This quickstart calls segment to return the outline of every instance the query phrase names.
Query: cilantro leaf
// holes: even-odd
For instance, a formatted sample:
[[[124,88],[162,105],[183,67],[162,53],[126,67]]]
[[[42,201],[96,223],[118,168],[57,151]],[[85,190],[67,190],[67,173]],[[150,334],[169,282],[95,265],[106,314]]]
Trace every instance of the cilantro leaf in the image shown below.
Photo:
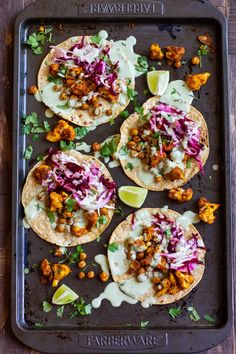
[[[126,110],[125,110],[120,113],[120,117],[125,119],[129,116],[129,112]]]
[[[50,220],[50,222],[51,224],[55,222],[55,216],[53,212],[48,209],[44,210],[46,211],[46,214]]]
[[[75,149],[76,145],[75,143],[71,141],[67,144],[67,142],[63,140],[61,140],[60,143],[60,149],[64,151],[68,150]]]
[[[70,314],[70,318],[72,318],[79,315],[90,315],[91,313],[92,308],[91,304],[87,304],[86,306],[84,299],[81,297],[80,296],[79,300],[72,302],[71,305],[74,306],[75,310],[75,311]]]
[[[127,87],[127,94],[128,98],[130,101],[134,101],[137,95],[137,91],[136,91],[132,88],[131,87]]]
[[[124,145],[120,148],[119,153],[121,156],[124,156],[128,154],[128,148]]]
[[[114,125],[115,124],[115,120],[113,118],[109,120],[110,126]]]
[[[137,64],[135,66],[136,71],[142,72],[144,73],[148,71],[148,65],[149,67],[147,57],[143,56],[139,56],[137,60]]]
[[[117,145],[118,145],[116,141],[114,140],[116,139],[110,139],[109,141],[102,145],[101,149],[100,150],[100,154],[104,157],[109,157],[113,155],[117,150]]]
[[[215,319],[209,315],[207,314],[204,315],[204,320],[209,321],[207,322],[214,323],[215,321]]]
[[[74,128],[76,134],[76,138],[79,139],[80,139],[84,138],[87,134],[89,130],[85,127],[78,127]]]
[[[43,161],[44,157],[44,156],[40,154],[40,156],[39,154],[36,158],[37,161]]]
[[[140,326],[142,329],[147,327],[149,323],[149,321],[141,321],[140,324]]]
[[[31,130],[31,128],[29,124],[25,125],[23,125],[23,134],[28,135],[30,134]]]
[[[91,37],[91,42],[97,44],[99,44],[100,43],[102,38],[98,35],[100,34],[97,34]]]
[[[65,110],[70,108],[69,103],[69,101],[68,101],[63,105],[58,105],[56,106],[57,108]]]
[[[45,130],[45,132],[49,132],[51,128],[48,122],[46,121],[44,121],[43,124],[43,126]]]
[[[186,309],[190,312],[189,316],[192,321],[196,321],[200,320],[200,317],[198,313],[194,307],[192,306],[191,306]]]
[[[70,198],[66,200],[66,209],[67,211],[72,212],[76,203],[75,199],[71,198]]]
[[[42,323],[38,322],[33,324],[35,325],[33,326],[38,327],[42,327],[46,326]]]
[[[33,152],[33,148],[30,144],[30,146],[26,147],[24,154],[24,158],[25,160],[29,160],[30,159]]]
[[[43,304],[43,311],[47,313],[51,311],[52,309],[52,305],[46,301],[43,301],[42,306]]]
[[[173,307],[169,309],[168,312],[170,316],[174,319],[181,314],[181,307],[176,308],[174,307]]]
[[[52,82],[58,85],[62,84],[63,82],[61,78],[54,76],[53,77],[50,73],[50,75],[48,75],[47,80],[50,82]]]
[[[124,215],[124,211],[122,207],[119,207],[115,209],[114,212],[116,214],[123,216]]]
[[[130,169],[132,171],[134,167],[132,163],[128,162],[126,166],[125,165],[125,169]]]
[[[186,166],[188,169],[191,168],[191,161],[188,159],[186,163]]]
[[[119,247],[118,244],[114,243],[110,243],[107,248],[110,252],[116,252],[117,251]]]
[[[63,305],[59,307],[58,307],[56,312],[57,316],[62,318],[63,316],[64,309],[64,305]]]
[[[101,215],[98,217],[97,224],[96,222],[97,227],[102,224],[106,224],[107,223],[107,219],[105,215]]]
[[[37,141],[39,139],[39,135],[38,134],[34,134],[32,137],[32,141]]]
[[[25,126],[26,125],[31,123],[33,126],[34,127],[39,125],[37,113],[35,112],[31,112],[31,114],[23,118]]]
[[[32,50],[34,54],[38,55],[43,53],[43,47],[47,41],[52,42],[51,40],[52,35],[51,30],[52,32],[52,28],[47,28],[43,31],[45,32],[34,33],[30,34],[27,39],[25,43],[25,44],[29,45]]]
[[[171,234],[172,236],[171,231],[172,230],[168,229],[164,231],[166,238],[169,238],[167,239],[171,238]]]

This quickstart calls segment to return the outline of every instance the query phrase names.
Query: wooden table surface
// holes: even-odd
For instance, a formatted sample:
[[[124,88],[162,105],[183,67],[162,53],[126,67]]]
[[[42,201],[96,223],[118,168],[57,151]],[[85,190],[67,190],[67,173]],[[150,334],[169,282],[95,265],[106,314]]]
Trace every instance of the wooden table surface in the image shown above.
[[[15,17],[21,10],[32,2],[32,0],[1,0],[0,15],[1,56],[0,77],[1,82],[0,91],[0,184],[1,188],[0,199],[0,354],[36,354],[39,353],[27,347],[15,338],[10,327],[10,241],[11,237],[10,230],[10,224],[11,220],[10,211],[11,185],[11,132],[12,110],[12,82],[13,60],[13,26]],[[236,163],[236,0],[210,0],[210,2],[220,10],[228,18],[229,28],[229,69],[230,91],[230,115],[232,146],[232,157],[233,167]],[[236,353],[235,326],[229,337],[222,343],[216,347],[203,354],[231,354]],[[233,210],[236,211],[236,171],[234,166],[232,179],[233,183]],[[235,221],[234,223],[234,236],[235,234]]]

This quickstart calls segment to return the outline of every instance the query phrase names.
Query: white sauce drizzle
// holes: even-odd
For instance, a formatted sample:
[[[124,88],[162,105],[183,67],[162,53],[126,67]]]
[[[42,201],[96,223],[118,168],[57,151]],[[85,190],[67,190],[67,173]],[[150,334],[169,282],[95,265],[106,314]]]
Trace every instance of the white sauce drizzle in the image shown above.
[[[102,254],[99,254],[94,257],[95,262],[99,264],[101,267],[102,271],[108,274],[110,274],[109,266],[107,256],[106,256]]]
[[[26,206],[24,210],[25,211],[25,215],[28,221],[30,222],[32,220],[36,217],[37,217],[40,212],[42,212],[42,208],[44,208],[44,204],[40,201],[39,201],[34,198],[26,205]]]
[[[108,164],[109,169],[110,168],[114,168],[120,166],[120,162],[117,160],[112,160],[114,161],[110,161]]]
[[[39,90],[37,90],[38,91],[34,94],[34,98],[39,102],[42,102],[42,98]]]
[[[101,302],[106,299],[107,300],[111,303],[111,305],[115,307],[119,307],[123,301],[124,301],[130,304],[136,304],[137,300],[123,293],[120,289],[117,283],[113,282],[107,285],[103,293],[102,293],[96,298],[92,300],[91,304],[93,308],[98,308],[101,306]]]
[[[188,113],[190,110],[190,106],[194,98],[193,92],[191,91],[183,80],[176,80],[170,82],[165,93],[160,97],[160,101],[169,105],[172,106],[176,107],[178,109]]]
[[[46,118],[52,118],[54,116],[54,112],[50,109],[49,108],[45,110],[45,114]]]
[[[129,262],[125,251],[125,247],[121,245],[118,245],[118,250],[117,250],[114,252],[112,252],[108,250],[109,263],[112,275],[113,276],[117,275],[121,275],[127,272],[129,268]]]
[[[30,227],[29,223],[28,222],[27,217],[25,216],[22,221],[23,226],[25,229],[29,229]]]
[[[139,282],[134,278],[133,278],[126,280],[120,284],[121,290],[125,292],[128,295],[135,299],[137,299],[142,296],[146,294],[152,287],[153,284],[152,283],[150,279],[148,278],[143,282]]]
[[[90,152],[91,150],[91,146],[84,142],[80,142],[82,143],[76,143],[76,150],[79,151]]]
[[[219,169],[219,165],[218,164],[214,164],[212,167],[214,171],[220,170]]]
[[[200,218],[199,218],[198,214],[194,213],[191,211],[187,211],[183,213],[184,214],[180,216],[176,219],[176,223],[183,227],[186,232],[189,228],[190,223],[191,224],[195,224],[200,222]]]

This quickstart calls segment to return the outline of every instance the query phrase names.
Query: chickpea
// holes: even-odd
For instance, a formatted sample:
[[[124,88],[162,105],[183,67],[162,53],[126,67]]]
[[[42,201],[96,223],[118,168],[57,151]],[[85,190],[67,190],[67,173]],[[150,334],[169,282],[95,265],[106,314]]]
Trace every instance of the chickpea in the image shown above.
[[[30,86],[28,89],[28,93],[32,95],[36,94],[38,90],[38,88],[34,85]]]
[[[101,211],[101,215],[108,215],[108,209],[106,208],[101,208],[100,213]]]
[[[194,56],[193,58],[192,56],[191,63],[193,65],[199,65],[200,63],[200,58],[198,56]]]
[[[112,109],[107,109],[106,112],[107,115],[110,116],[112,115]]]
[[[82,271],[80,271],[77,275],[77,276],[79,279],[83,279],[85,277],[85,273]]]
[[[95,107],[96,109],[100,107],[100,104],[98,102],[94,102],[93,105],[94,109]]]
[[[57,248],[54,252],[54,256],[59,257],[63,256],[62,255],[62,251],[59,249],[61,248]]]
[[[81,252],[79,257],[81,261],[85,260],[87,258],[87,254],[85,252]]]
[[[137,259],[143,259],[144,257],[144,252],[141,252],[137,253]]]
[[[174,63],[174,67],[178,69],[178,67],[179,69],[182,65],[181,61],[177,61]]]
[[[55,230],[60,233],[64,232],[65,230],[65,229],[64,225],[60,224],[56,226]]]
[[[61,216],[58,220],[58,224],[62,224],[66,223],[66,219],[62,217]]]
[[[45,29],[44,28],[43,26],[40,26],[38,30],[39,32],[43,33]]]
[[[138,275],[139,274],[145,273],[145,269],[144,268],[140,268],[138,271]]]
[[[98,142],[94,142],[92,145],[93,152],[94,151],[100,151],[101,146]]]
[[[92,212],[88,212],[86,215],[88,221],[88,225],[91,227],[92,226],[97,222],[98,216],[97,212],[93,211]]]
[[[129,149],[134,149],[136,147],[136,143],[133,141],[129,141],[127,145]]]
[[[87,273],[87,277],[90,279],[94,278],[95,274],[94,271],[90,271],[88,272]]]
[[[85,268],[86,264],[87,263],[83,260],[82,260],[78,263],[77,267],[78,265],[78,268],[82,268],[80,269]]]
[[[99,108],[95,108],[93,112],[94,114],[94,115],[98,116],[100,113],[100,109]]]
[[[106,282],[109,278],[109,274],[107,274],[107,273],[103,271],[103,273],[102,271],[99,275],[101,281]]]
[[[157,284],[160,283],[161,279],[158,277],[153,277],[151,280],[153,284]]]
[[[60,91],[61,87],[58,85],[54,85],[53,88],[54,91],[56,92]]]
[[[162,177],[160,176],[156,176],[156,182],[159,183],[162,181]]]
[[[88,103],[83,103],[81,107],[82,110],[87,110],[89,107]]]
[[[64,210],[63,213],[63,217],[66,218],[71,218],[73,215],[73,213],[66,210]]]
[[[130,132],[129,132],[131,136],[137,136],[138,134],[138,129],[134,128],[130,129]]]

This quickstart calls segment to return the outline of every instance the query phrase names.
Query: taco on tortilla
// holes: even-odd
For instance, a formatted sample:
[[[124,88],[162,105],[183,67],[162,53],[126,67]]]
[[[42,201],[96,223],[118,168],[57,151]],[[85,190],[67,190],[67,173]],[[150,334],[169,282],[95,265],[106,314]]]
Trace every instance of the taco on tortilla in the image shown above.
[[[176,107],[174,99],[173,105],[163,102],[165,98],[155,96],[147,100],[144,104],[139,113],[135,113],[130,115],[121,126],[121,139],[118,148],[121,164],[125,173],[131,179],[137,184],[145,188],[155,191],[167,190],[184,185],[188,181],[197,173],[202,170],[209,154],[209,146],[208,131],[206,123],[201,113],[192,106],[189,105],[189,111],[188,113]],[[186,86],[182,80],[176,80],[179,82]],[[186,92],[191,91],[186,87]]]
[[[101,234],[111,221],[114,211],[114,201],[116,194],[116,185],[113,181],[110,174],[104,165],[96,158],[82,154],[76,151],[64,152],[50,149],[47,157],[32,168],[27,177],[22,194],[22,203],[24,208],[27,221],[31,228],[43,239],[51,243],[61,246],[72,246],[93,241]]]
[[[147,307],[152,304],[157,305],[171,303],[178,300],[186,295],[196,286],[203,276],[205,265],[204,266],[205,249],[203,241],[197,229],[190,223],[186,226],[181,215],[174,211],[163,208],[145,208],[139,210],[133,214],[129,215],[125,221],[121,222],[113,232],[110,239],[108,249],[108,259],[113,279],[119,284],[120,289],[128,295],[142,302],[142,306]]]
[[[38,86],[42,100],[54,113],[80,126],[92,126],[101,124],[117,117],[125,108],[128,104],[134,87],[136,77],[142,74],[138,64],[139,58],[144,58],[134,53],[133,47],[137,41],[132,35],[125,40],[115,41],[106,39],[108,35],[106,31],[100,31],[97,35],[91,36],[80,36],[72,37],[53,47],[42,63],[38,73]]]

